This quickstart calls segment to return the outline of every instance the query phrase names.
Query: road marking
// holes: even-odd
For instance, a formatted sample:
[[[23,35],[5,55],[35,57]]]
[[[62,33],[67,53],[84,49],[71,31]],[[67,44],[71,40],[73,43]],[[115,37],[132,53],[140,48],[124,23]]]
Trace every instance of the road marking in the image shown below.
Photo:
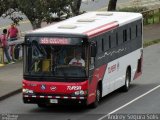
[[[129,102],[120,107],[105,115],[98,119],[98,120],[102,120],[111,114],[112,114],[127,106],[138,100],[143,97],[152,92],[159,88],[160,88],[160,85],[159,85],[154,88],[143,94]]]

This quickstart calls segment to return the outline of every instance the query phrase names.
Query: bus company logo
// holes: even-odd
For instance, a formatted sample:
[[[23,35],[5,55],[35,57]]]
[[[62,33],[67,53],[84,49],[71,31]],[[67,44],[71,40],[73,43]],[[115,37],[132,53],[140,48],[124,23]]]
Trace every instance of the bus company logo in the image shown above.
[[[67,86],[67,90],[81,90],[81,86]]]
[[[52,86],[49,88],[53,91],[54,91],[58,88],[56,86]]]
[[[41,86],[41,90],[45,90],[46,89],[46,85],[42,84]]]

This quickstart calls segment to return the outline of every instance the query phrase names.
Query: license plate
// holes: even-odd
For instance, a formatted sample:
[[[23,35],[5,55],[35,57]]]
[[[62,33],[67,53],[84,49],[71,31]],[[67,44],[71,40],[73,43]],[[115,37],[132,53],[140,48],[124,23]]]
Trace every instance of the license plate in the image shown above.
[[[58,99],[50,99],[50,103],[58,104],[56,103],[58,103]]]

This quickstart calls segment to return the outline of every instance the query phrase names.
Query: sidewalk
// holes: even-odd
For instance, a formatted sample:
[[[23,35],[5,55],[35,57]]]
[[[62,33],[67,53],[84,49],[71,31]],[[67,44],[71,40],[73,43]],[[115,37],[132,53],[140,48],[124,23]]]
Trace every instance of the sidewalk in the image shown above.
[[[21,92],[22,83],[23,75],[22,77],[23,73],[23,65],[22,61],[20,61],[14,64],[5,65],[4,67],[0,67],[0,101],[1,101],[8,97],[17,93]],[[156,39],[160,39],[160,24],[156,24],[154,25],[150,25],[144,26],[144,41],[147,41]]]
[[[144,41],[148,41],[153,40],[160,39],[160,23],[158,24],[148,25],[144,26],[144,28],[143,31],[144,29],[143,33]]]
[[[21,86],[22,86],[21,82],[23,77],[22,74],[23,76],[23,66],[22,61],[18,61],[18,62],[14,64],[10,64],[3,66],[5,67],[0,67],[0,101],[14,94],[16,94],[16,93],[21,91]]]

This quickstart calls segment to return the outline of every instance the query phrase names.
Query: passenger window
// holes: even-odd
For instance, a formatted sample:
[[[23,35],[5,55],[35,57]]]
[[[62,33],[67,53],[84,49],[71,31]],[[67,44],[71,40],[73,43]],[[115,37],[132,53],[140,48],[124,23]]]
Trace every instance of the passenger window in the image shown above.
[[[107,51],[108,50],[110,46],[109,45],[109,38],[108,33],[106,36],[105,34],[104,41],[104,51]]]
[[[123,42],[126,42],[127,40],[127,30],[125,30],[127,29],[123,30]]]
[[[131,36],[132,40],[136,38],[136,25],[133,24],[132,28],[131,29]]]

